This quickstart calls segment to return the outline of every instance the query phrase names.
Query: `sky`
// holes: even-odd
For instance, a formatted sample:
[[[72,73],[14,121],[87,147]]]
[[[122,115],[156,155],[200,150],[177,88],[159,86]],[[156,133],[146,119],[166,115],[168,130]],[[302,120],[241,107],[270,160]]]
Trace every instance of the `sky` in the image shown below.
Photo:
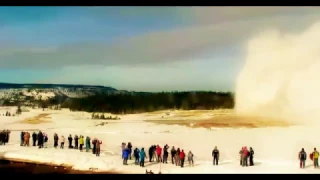
[[[0,82],[21,83],[53,83],[99,85],[110,86],[120,90],[143,91],[192,91],[196,90],[215,91],[234,91],[236,79],[245,62],[248,40],[267,29],[277,29],[283,32],[299,32],[320,19],[320,9],[316,7],[131,7],[16,7],[1,7],[0,9]]]

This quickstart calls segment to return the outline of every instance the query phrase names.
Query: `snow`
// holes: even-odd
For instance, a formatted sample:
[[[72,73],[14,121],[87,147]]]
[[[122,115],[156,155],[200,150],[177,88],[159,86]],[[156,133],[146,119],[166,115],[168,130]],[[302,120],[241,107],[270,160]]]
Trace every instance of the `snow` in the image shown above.
[[[170,117],[165,115],[168,112],[149,113],[129,115],[120,115],[121,120],[91,120],[91,114],[84,112],[71,112],[67,109],[59,110],[54,110],[30,109],[30,112],[23,112],[20,116],[10,117],[0,116],[0,128],[12,130],[9,144],[0,147],[0,157],[4,158],[17,159],[42,163],[49,163],[57,165],[66,165],[73,166],[73,169],[82,170],[96,169],[99,171],[116,171],[126,173],[145,173],[145,169],[151,170],[156,173],[160,171],[160,164],[146,161],[145,168],[135,165],[133,160],[129,161],[129,166],[122,166],[121,149],[120,147],[122,142],[132,142],[134,148],[139,148],[143,147],[147,150],[149,146],[155,144],[179,147],[186,152],[190,150],[194,153],[195,167],[189,167],[187,160],[184,168],[178,167],[170,163],[170,155],[168,164],[161,164],[161,173],[194,173],[198,174],[205,173],[319,173],[320,169],[314,169],[310,160],[307,160],[305,169],[299,169],[298,153],[302,147],[305,148],[308,154],[318,145],[314,137],[317,137],[318,127],[314,126],[300,126],[246,129],[248,128],[214,128],[210,129],[200,128],[193,128],[176,125],[161,125],[142,121],[145,120],[159,120],[163,115],[166,120],[177,119],[177,115],[185,113],[181,111],[170,111]],[[77,134],[101,139],[103,143],[101,146],[101,156],[97,157],[91,153],[81,152],[79,150],[67,149],[53,149],[53,134],[57,132],[60,137]],[[48,148],[44,149],[39,149],[35,147],[21,147],[19,140],[21,129],[31,132],[40,130],[48,134],[49,139]],[[255,151],[255,158],[256,166],[250,167],[241,167],[239,164],[239,151],[242,146],[252,147]],[[20,122],[26,118],[30,118],[47,112],[50,117],[50,123],[29,124]],[[220,153],[220,166],[212,166],[211,150],[217,145]],[[211,116],[227,115],[233,111],[219,110],[214,111],[202,112],[202,117]],[[0,115],[6,112],[9,107],[0,107]],[[102,122],[109,122],[102,126],[95,126]],[[9,109],[10,112],[14,112],[16,108]],[[193,118],[197,118],[200,114],[196,114]]]

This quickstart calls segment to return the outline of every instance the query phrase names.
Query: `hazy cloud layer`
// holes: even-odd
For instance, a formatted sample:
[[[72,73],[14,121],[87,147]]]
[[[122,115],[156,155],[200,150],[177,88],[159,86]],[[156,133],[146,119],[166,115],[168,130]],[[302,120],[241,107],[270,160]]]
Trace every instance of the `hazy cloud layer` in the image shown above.
[[[241,44],[245,43],[250,36],[267,28],[278,28],[285,31],[298,31],[320,18],[319,8],[313,7],[306,8],[296,7],[278,7],[248,8],[228,7],[224,8],[218,7],[193,8],[179,9],[180,17],[184,12],[187,18],[192,21],[193,25],[178,27],[174,29],[160,30],[134,36],[121,38],[118,40],[106,43],[91,41],[73,44],[64,44],[52,46],[48,45],[43,45],[39,46],[31,44],[23,47],[18,44],[7,47],[4,44],[0,49],[0,68],[59,68],[67,66],[96,65],[109,66],[137,66],[184,60],[195,60],[203,54],[209,54],[213,56],[221,51],[226,51],[235,45],[241,49]],[[11,27],[6,27],[9,32]]]

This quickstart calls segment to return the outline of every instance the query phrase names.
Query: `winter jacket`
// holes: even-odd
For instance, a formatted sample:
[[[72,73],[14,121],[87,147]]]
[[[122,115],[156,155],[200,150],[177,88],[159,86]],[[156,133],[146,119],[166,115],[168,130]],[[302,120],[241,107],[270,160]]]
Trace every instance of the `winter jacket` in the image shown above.
[[[101,146],[102,142],[101,140],[97,140],[96,143],[96,149],[100,149],[100,144]]]
[[[80,137],[79,142],[79,144],[84,144],[84,138],[82,137]]]
[[[243,157],[248,157],[249,156],[249,152],[246,147],[245,146],[243,150],[242,154],[243,152]]]
[[[35,141],[37,138],[37,134],[35,133],[32,134],[32,139]]]
[[[188,159],[189,161],[193,160],[193,156],[192,152],[189,152],[188,155]]]
[[[127,148],[126,147],[123,151],[123,158],[127,159],[129,156],[129,149]]]
[[[171,150],[171,154],[173,157],[176,153],[176,151],[173,147]]]
[[[139,157],[140,152],[139,149],[135,149],[134,152],[134,157]]]
[[[20,136],[20,140],[24,140],[24,132],[21,132]]]
[[[319,157],[319,153],[320,152],[316,151],[314,152],[313,153],[313,158],[316,159]]]
[[[299,159],[302,160],[306,160],[306,158],[307,156],[305,151],[300,151],[299,155]]]
[[[254,153],[253,149],[252,149],[248,152],[250,153],[250,157],[253,157]]]
[[[86,146],[90,146],[90,138],[86,138]]]
[[[142,149],[139,153],[139,155],[140,161],[144,160],[146,156],[144,149],[143,151]]]
[[[159,157],[160,156],[162,152],[162,148],[159,146],[158,145],[156,149],[156,153]]]
[[[185,154],[182,150],[180,153],[180,157],[179,155],[180,159],[184,159],[185,158]]]
[[[219,157],[219,150],[218,149],[214,149],[212,152],[212,156],[215,157]]]

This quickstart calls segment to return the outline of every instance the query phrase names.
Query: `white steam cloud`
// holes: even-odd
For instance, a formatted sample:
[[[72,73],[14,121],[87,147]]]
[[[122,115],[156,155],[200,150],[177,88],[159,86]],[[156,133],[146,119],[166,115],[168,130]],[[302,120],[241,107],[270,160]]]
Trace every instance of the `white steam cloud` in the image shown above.
[[[320,124],[320,22],[314,24],[302,33],[298,34],[290,34],[282,33],[276,30],[270,30],[260,34],[251,40],[248,44],[247,55],[244,66],[238,77],[236,87],[236,111],[241,114],[276,118],[297,123]]]

